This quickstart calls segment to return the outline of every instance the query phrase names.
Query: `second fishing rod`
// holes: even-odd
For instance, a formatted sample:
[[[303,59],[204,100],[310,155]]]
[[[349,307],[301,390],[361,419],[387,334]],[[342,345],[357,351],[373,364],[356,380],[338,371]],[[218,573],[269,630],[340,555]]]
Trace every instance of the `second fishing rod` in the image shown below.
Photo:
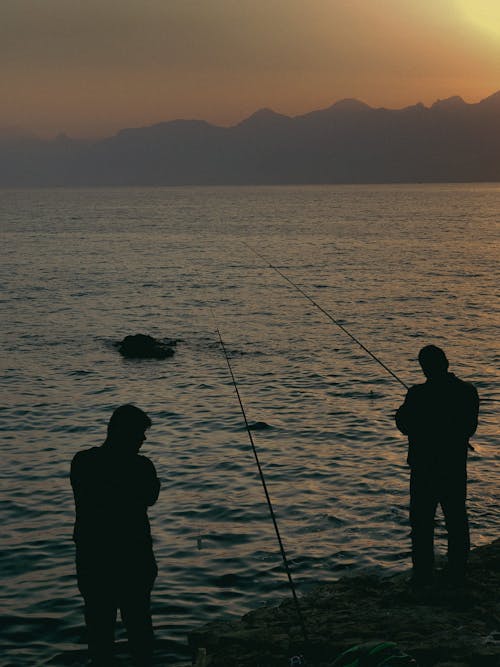
[[[282,559],[291,590],[294,603],[298,619],[305,642],[308,642],[308,633],[297,595],[288,560],[272,503],[263,471],[253,436],[231,364],[228,352],[222,338],[214,313],[212,312],[216,331],[221,349],[223,353],[230,375],[244,421],[261,482],[279,546]]]
[[[349,337],[401,385],[408,390],[409,386],[376,355],[369,349],[336,318],[330,312],[324,308],[316,301],[304,290],[288,276],[284,273],[275,265],[269,262],[268,258],[244,241],[242,243],[249,249],[259,258],[266,263],[268,267],[272,269],[319,310],[334,324],[340,329]],[[481,397],[480,401],[493,403],[500,402],[499,399],[492,397]],[[469,446],[472,450],[474,449],[470,444]]]

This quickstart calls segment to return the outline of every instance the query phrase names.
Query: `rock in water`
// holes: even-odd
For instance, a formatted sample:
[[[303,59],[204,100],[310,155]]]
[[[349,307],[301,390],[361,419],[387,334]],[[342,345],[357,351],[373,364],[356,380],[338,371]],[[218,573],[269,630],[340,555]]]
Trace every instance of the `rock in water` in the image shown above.
[[[143,334],[138,334],[134,335],[128,335],[120,342],[116,344],[119,351],[125,358],[134,359],[164,359],[173,356],[174,352],[175,340],[171,340],[167,342],[158,340],[151,336]]]
[[[267,430],[272,429],[272,426],[262,421],[256,421],[258,422],[254,422],[249,425],[250,430],[256,431]]]

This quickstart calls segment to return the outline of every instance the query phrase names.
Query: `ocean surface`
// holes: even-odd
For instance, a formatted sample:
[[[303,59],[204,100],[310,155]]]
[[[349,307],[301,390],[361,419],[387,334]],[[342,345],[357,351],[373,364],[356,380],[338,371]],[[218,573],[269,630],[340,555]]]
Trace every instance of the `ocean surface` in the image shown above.
[[[225,341],[250,423],[263,422],[254,435],[299,593],[308,592],[316,582],[332,581],[347,571],[397,571],[409,568],[408,481],[405,438],[396,431],[392,415],[404,398],[404,388],[247,246],[251,246],[299,285],[408,384],[423,381],[415,358],[421,346],[432,342],[445,348],[453,371],[476,385],[484,401],[469,467],[469,508],[473,546],[487,543],[498,536],[500,513],[498,501],[499,299],[500,185],[483,185],[7,190],[0,191],[2,343],[1,590],[2,666],[84,665],[85,651],[82,603],[74,580],[73,501],[68,475],[71,458],[78,450],[102,443],[111,410],[128,401],[148,411],[154,423],[142,452],[154,461],[162,481],[161,497],[150,512],[159,572],[153,595],[153,611],[159,647],[171,664],[189,661],[185,635],[208,620],[237,617],[259,605],[276,604],[290,592],[234,389],[217,338],[216,325]],[[124,361],[112,344],[133,332],[178,339],[175,357],[162,361]],[[443,522],[438,516],[437,551],[445,551]]]

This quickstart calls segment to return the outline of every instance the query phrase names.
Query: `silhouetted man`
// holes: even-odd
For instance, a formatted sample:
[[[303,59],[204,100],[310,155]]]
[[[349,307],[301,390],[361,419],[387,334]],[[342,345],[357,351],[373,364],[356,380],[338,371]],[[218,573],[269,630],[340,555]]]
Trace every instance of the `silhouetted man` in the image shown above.
[[[157,571],[153,550],[147,507],[155,503],[161,487],[152,461],[138,453],[146,438],[145,431],[152,425],[149,416],[134,405],[123,405],[115,410],[108,424],[107,437],[103,445],[76,453],[71,466],[71,482],[75,498],[76,518],[74,532],[78,586],[84,599],[89,651],[94,666],[109,667],[113,662],[114,627],[118,608],[127,631],[130,649],[136,665],[143,667],[151,665],[153,646],[153,633],[150,609],[150,595]]]
[[[446,571],[452,583],[461,583],[464,578],[470,543],[466,508],[467,458],[469,439],[475,432],[477,425],[479,402],[477,391],[471,384],[464,382],[448,371],[448,361],[444,352],[436,346],[430,345],[421,349],[418,358],[426,379],[425,383],[413,386],[409,389],[403,404],[396,413],[396,423],[400,431],[408,436],[409,442],[408,462],[411,468],[410,491],[410,517],[412,541],[413,582],[417,584],[432,583],[434,559],[434,521],[437,504],[441,505],[445,519],[448,536],[448,562]]]

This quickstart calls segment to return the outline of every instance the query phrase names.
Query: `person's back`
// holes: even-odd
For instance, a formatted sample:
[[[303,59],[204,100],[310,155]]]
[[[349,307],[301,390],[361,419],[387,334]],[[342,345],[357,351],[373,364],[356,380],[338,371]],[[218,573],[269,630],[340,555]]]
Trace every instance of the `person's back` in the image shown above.
[[[469,439],[476,430],[477,424],[478,396],[475,388],[470,384],[459,379],[452,373],[447,372],[434,378],[430,378],[424,383],[411,387],[403,404],[396,413],[396,421],[398,428],[409,437],[408,463],[411,467],[422,466],[437,466],[441,468],[465,464]]]
[[[151,546],[151,537],[147,508],[156,501],[159,490],[159,484],[154,467],[147,458],[138,454],[124,457],[105,444],[78,453],[72,461],[71,480],[75,497],[76,517],[74,533],[74,540],[79,547],[117,550],[134,545]]]
[[[146,438],[145,432],[151,425],[151,420],[143,411],[130,404],[116,409],[108,425],[108,435],[103,445],[76,453],[71,465],[71,482],[74,494],[76,515],[74,533],[78,585],[84,599],[89,649],[93,665],[107,667],[112,663],[115,619],[119,607],[128,634],[130,647],[136,666],[145,667],[151,665],[153,638],[150,609],[150,594],[157,573],[147,509],[157,499],[160,486],[154,466],[149,459],[137,453]]]
[[[410,516],[412,544],[413,578],[418,584],[431,582],[433,574],[434,554],[433,546],[435,513],[438,503],[443,508],[448,534],[448,571],[455,581],[463,580],[470,544],[466,507],[467,455],[469,440],[477,428],[479,401],[477,391],[471,384],[464,382],[448,371],[448,361],[443,351],[434,345],[423,347],[419,354],[419,362],[427,379],[425,383],[413,386],[408,391],[404,402],[396,412],[396,423],[400,431],[409,437],[408,462],[411,468],[410,489]]]

